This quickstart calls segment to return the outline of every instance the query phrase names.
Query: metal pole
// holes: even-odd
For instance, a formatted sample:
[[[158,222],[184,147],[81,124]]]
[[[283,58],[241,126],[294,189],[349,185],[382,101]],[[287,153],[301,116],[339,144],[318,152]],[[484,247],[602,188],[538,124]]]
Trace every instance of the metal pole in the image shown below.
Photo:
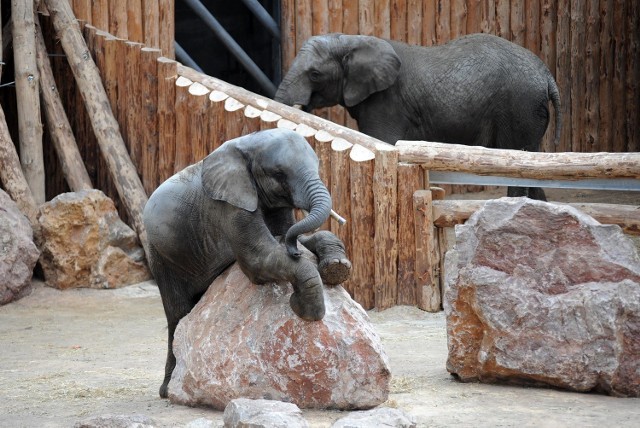
[[[187,66],[199,72],[204,73],[202,69],[177,42],[174,41],[175,54],[177,59],[182,63]]]
[[[276,22],[273,18],[264,8],[257,0],[241,0],[245,5],[254,15],[271,34],[276,40],[280,41],[281,37],[279,28]]]
[[[216,36],[235,57],[266,92],[267,96],[272,97],[274,96],[277,88],[270,80],[245,52],[207,9],[197,0],[185,0],[186,4],[193,9],[196,14],[206,23]]]

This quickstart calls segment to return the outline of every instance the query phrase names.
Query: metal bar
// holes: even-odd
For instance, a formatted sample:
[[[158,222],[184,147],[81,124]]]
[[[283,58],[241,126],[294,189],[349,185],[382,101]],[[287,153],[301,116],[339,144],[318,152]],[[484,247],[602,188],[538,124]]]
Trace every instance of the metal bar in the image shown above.
[[[274,97],[277,88],[237,43],[200,1],[196,0],[185,0],[185,2],[207,25],[212,30],[216,36],[243,66],[265,91],[268,97]]]
[[[262,24],[276,40],[280,41],[281,37],[280,30],[277,23],[273,18],[257,0],[241,0],[245,5],[254,15]]]
[[[469,173],[436,171],[429,171],[429,181],[433,183],[442,184],[462,184],[528,187],[557,188],[578,189],[603,190],[640,191],[640,180],[628,178],[608,179],[585,179],[572,181],[556,180],[544,180],[477,175]]]
[[[199,72],[204,73],[202,69],[177,42],[174,41],[175,54],[177,59],[182,63],[187,66]]]

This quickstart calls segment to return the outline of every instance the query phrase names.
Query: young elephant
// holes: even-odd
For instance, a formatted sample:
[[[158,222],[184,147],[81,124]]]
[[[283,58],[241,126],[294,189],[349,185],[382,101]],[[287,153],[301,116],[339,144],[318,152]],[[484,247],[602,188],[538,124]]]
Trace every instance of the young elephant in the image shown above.
[[[360,131],[391,144],[401,139],[433,141],[507,149],[538,151],[549,121],[549,100],[553,103],[556,114],[555,139],[559,140],[561,123],[559,91],[551,73],[543,62],[531,52],[502,38],[486,34],[475,34],[462,37],[440,46],[423,47],[367,36],[331,34],[311,37],[302,47],[278,89],[274,100],[291,105],[299,105],[308,110],[340,104],[356,119]],[[509,196],[527,195],[526,189],[509,188]],[[542,189],[532,190],[529,196],[544,200]]]
[[[324,315],[323,279],[330,284],[342,283],[349,275],[351,266],[341,241],[330,232],[322,231],[306,237],[301,235],[315,230],[329,217],[332,200],[318,173],[318,159],[305,139],[293,131],[274,129],[255,133],[226,142],[199,163],[189,166],[166,181],[151,195],[143,214],[149,245],[149,265],[158,285],[168,323],[168,350],[164,381],[160,389],[160,397],[167,398],[167,386],[176,363],[172,348],[174,332],[179,320],[189,313],[216,277],[235,261],[252,282],[259,284],[280,281],[289,281],[295,288],[289,302],[295,314],[306,320],[320,320]],[[298,240],[319,256],[319,268],[300,254],[297,245]],[[302,208],[310,213],[296,224],[292,208]],[[279,239],[284,236],[284,246]]]

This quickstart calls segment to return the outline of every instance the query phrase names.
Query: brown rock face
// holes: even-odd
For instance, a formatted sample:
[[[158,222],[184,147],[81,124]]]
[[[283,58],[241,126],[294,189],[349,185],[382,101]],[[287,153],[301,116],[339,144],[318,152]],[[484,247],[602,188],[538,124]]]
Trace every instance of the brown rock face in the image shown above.
[[[173,345],[177,363],[169,387],[169,397],[172,402],[194,406],[205,405],[222,410],[234,398],[266,399],[290,402],[302,408],[323,408],[344,409],[371,408],[386,401],[389,391],[390,373],[387,360],[379,339],[362,308],[350,298],[343,287],[325,288],[326,315],[322,321],[308,322],[297,317],[288,305],[292,289],[289,284],[255,285],[248,280],[237,266],[233,265],[215,281],[189,315],[178,324]]]
[[[39,222],[42,228],[43,242],[41,261],[47,285],[61,289],[76,287],[107,288],[115,288],[147,280],[152,278],[144,260],[144,252],[138,243],[135,232],[121,221],[111,200],[98,190],[63,193],[41,207]]]
[[[29,294],[31,287],[31,280],[34,268],[39,256],[39,252],[33,241],[33,233],[30,223],[10,197],[0,189],[0,306]]]
[[[447,320],[449,351],[447,369],[464,381],[505,382],[523,384],[547,385],[578,391],[599,391],[621,396],[640,396],[640,258],[635,247],[618,226],[601,225],[592,218],[572,208],[521,198],[504,198],[489,202],[464,225],[456,227],[456,247],[447,254],[447,287],[444,304]]]

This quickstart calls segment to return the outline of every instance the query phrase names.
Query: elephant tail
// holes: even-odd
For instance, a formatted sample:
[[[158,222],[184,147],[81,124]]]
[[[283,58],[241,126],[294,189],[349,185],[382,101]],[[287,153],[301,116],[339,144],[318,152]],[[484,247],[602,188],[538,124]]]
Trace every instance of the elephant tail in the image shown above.
[[[555,133],[554,142],[555,146],[558,146],[561,138],[562,118],[560,96],[558,88],[554,78],[551,74],[549,74],[548,81],[548,93],[554,107],[556,120],[555,123]]]

